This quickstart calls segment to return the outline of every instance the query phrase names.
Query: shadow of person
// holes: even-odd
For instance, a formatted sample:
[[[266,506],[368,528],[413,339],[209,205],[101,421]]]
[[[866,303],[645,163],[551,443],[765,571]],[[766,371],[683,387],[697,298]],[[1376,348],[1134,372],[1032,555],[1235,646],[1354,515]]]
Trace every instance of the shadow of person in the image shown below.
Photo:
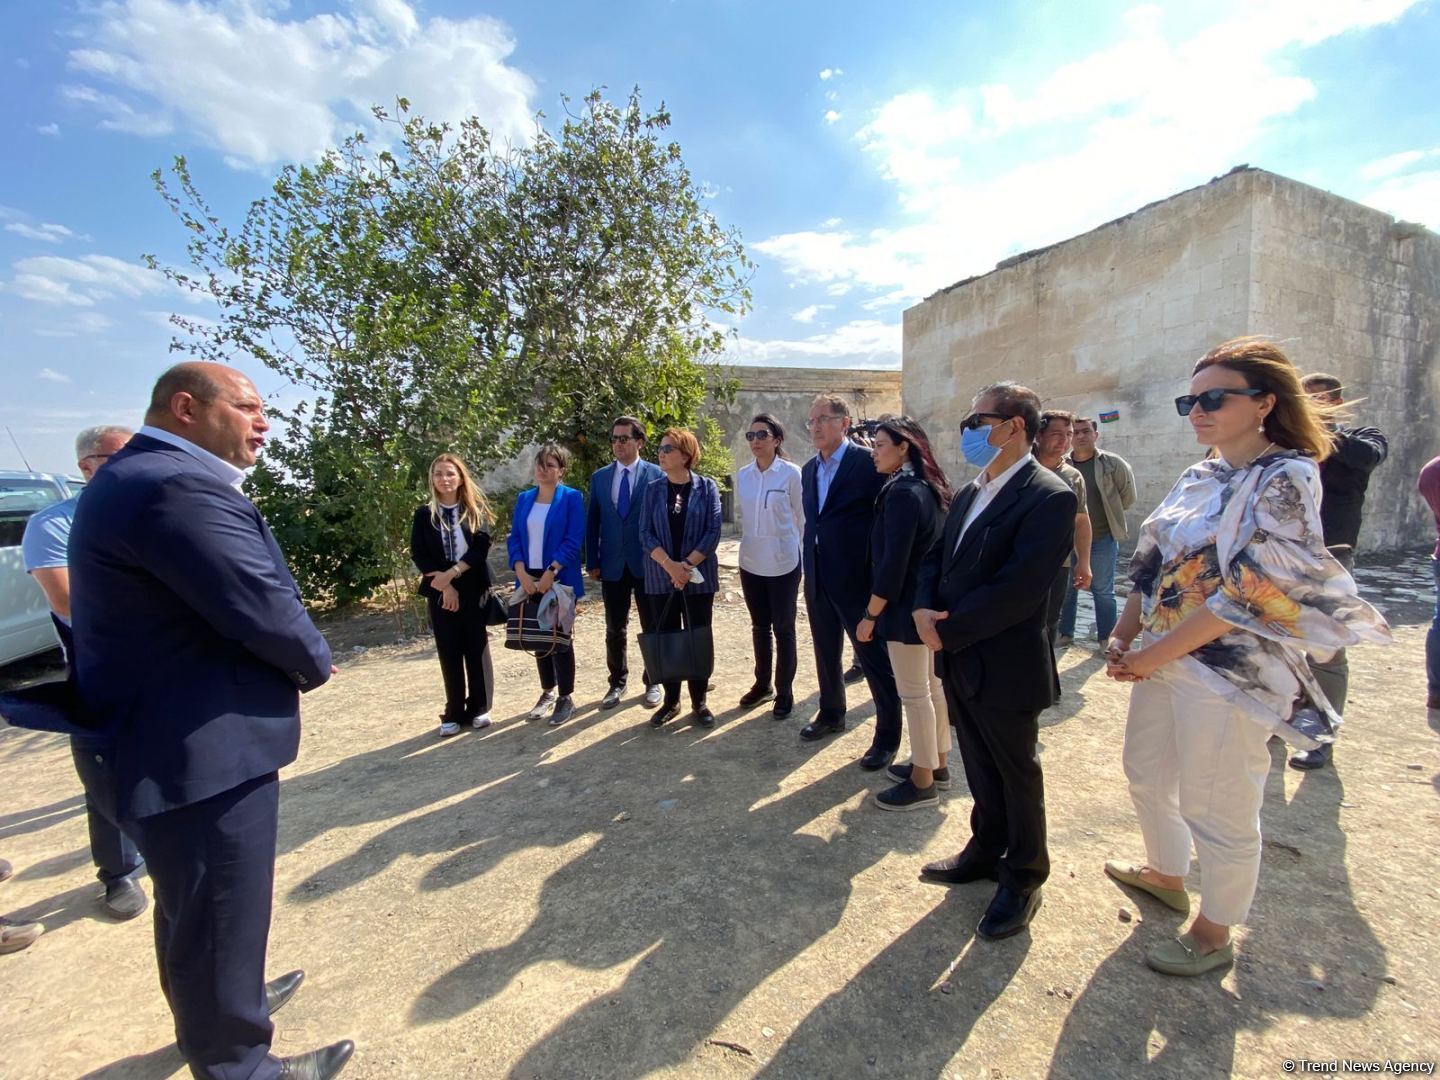
[[[99,899],[101,895],[99,883],[91,882],[4,914],[6,919],[15,923],[42,922],[47,935],[52,934],[82,918],[100,918]]]
[[[993,892],[979,884],[947,891],[932,910],[815,1007],[790,1034],[756,1076],[762,1077],[827,1076],[930,1077],[943,1075],[945,1067],[965,1043],[976,1021],[1000,998],[1024,962],[1033,940],[1028,930],[1000,943],[976,940],[973,928]]]
[[[39,807],[0,815],[0,839],[22,835],[44,829],[84,813],[84,797],[80,793],[68,798]]]
[[[25,881],[61,875],[80,868],[90,863],[90,852],[87,846],[73,851],[47,858],[35,863],[28,864],[13,876],[16,881]]]
[[[1083,660],[1059,672],[1062,689],[1061,699],[1053,706],[1040,714],[1039,725],[1042,728],[1055,726],[1081,713],[1085,707],[1086,698],[1084,687],[1089,678],[1096,672],[1104,669],[1106,662],[1103,652],[1091,652]]]
[[[185,1063],[175,1042],[143,1054],[130,1056],[84,1074],[79,1080],[162,1080],[171,1076],[184,1067]]]

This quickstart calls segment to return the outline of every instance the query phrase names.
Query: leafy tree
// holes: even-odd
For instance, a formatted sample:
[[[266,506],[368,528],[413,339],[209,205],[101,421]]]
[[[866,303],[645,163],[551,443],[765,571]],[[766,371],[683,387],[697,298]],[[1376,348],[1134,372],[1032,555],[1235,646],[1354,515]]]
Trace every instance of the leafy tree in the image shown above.
[[[608,423],[619,413],[636,413],[657,430],[671,423],[698,428],[719,451],[718,438],[699,418],[706,395],[734,392],[712,361],[725,338],[711,318],[747,311],[750,266],[736,232],[722,227],[705,208],[676,143],[663,140],[670,114],[642,109],[637,91],[617,106],[593,91],[553,135],[541,123],[528,146],[498,149],[474,117],[453,128],[411,115],[406,100],[374,116],[395,135],[395,149],[377,149],[359,132],[312,165],[289,165],[233,231],[209,208],[181,157],[156,188],[190,233],[187,268],[146,260],[180,287],[217,301],[219,320],[174,318],[189,337],[171,344],[208,360],[251,354],[307,392],[304,403],[275,411],[281,424],[251,489],[286,546],[307,597],[364,598],[406,568],[409,512],[424,495],[427,463],[442,449],[460,453],[478,471],[514,457],[526,445],[554,439],[577,453],[572,478],[608,459]]]

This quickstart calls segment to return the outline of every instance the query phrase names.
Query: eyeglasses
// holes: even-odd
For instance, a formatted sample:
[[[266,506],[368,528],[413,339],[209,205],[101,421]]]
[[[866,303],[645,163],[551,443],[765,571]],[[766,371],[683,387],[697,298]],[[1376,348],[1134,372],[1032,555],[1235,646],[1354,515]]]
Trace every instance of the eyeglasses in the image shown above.
[[[86,455],[80,459],[81,461],[98,460],[102,462],[108,461],[114,454],[102,454],[96,453]]]
[[[1228,395],[1251,397],[1261,396],[1265,391],[1255,388],[1213,388],[1198,394],[1178,396],[1174,402],[1179,416],[1188,416],[1197,404],[1205,413],[1212,413],[1222,408]]]
[[[766,429],[759,431],[747,431],[744,436],[747,442],[766,441],[772,438],[772,433]]]
[[[635,437],[629,434],[612,434],[609,441],[613,444],[624,444],[636,439]]]
[[[675,452],[677,448],[674,444],[666,443],[661,443],[658,448],[658,453],[670,453]]]
[[[845,418],[837,414],[826,414],[817,418],[809,419],[805,422],[805,427],[807,431],[813,431],[823,421],[841,420]]]
[[[962,421],[961,426],[962,430],[975,430],[982,426],[985,419],[993,419],[1000,423],[1014,418],[1014,414],[1002,414],[987,412],[977,412],[969,415]]]

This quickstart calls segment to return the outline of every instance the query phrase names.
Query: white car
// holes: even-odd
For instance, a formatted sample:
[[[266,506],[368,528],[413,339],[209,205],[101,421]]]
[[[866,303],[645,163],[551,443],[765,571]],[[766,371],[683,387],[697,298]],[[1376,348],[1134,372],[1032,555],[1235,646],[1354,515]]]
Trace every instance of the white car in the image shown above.
[[[25,570],[20,545],[28,519],[37,511],[79,493],[84,481],[55,474],[0,469],[0,666],[55,648],[59,645],[43,591]]]

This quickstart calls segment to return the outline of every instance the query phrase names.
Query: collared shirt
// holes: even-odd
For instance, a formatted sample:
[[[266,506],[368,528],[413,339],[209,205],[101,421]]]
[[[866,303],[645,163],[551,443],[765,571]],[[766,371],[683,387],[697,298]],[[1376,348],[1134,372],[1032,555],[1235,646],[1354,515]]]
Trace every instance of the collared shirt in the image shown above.
[[[849,447],[849,440],[842,438],[841,443],[834,452],[827,460],[823,454],[817,454],[817,510],[823,510],[831,484],[838,470],[839,465],[845,453]]]
[[[769,577],[781,576],[792,572],[799,564],[804,522],[801,470],[792,462],[777,457],[768,470],[761,471],[755,462],[748,463],[736,476],[737,506],[741,515],[742,534],[739,550],[739,566],[748,573]]]
[[[638,458],[635,462],[629,465],[624,465],[617,460],[612,478],[610,495],[612,506],[619,508],[619,497],[623,476],[628,472],[630,476],[630,486],[633,505],[635,494],[636,476],[640,462]]]
[[[217,477],[238,490],[245,480],[245,472],[183,437],[149,425],[144,425],[138,430],[140,434],[183,450],[209,468]]]
[[[62,569],[68,567],[68,541],[79,495],[69,499],[55,503],[35,513],[27,520],[22,539],[22,558],[25,571],[30,574],[39,569]],[[52,611],[52,615],[67,625],[69,621]]]
[[[974,521],[995,497],[1025,464],[1033,460],[1033,454],[1027,453],[994,479],[987,481],[985,472],[981,472],[973,482],[977,491],[967,512],[957,539],[955,550],[958,550],[966,532]]]

